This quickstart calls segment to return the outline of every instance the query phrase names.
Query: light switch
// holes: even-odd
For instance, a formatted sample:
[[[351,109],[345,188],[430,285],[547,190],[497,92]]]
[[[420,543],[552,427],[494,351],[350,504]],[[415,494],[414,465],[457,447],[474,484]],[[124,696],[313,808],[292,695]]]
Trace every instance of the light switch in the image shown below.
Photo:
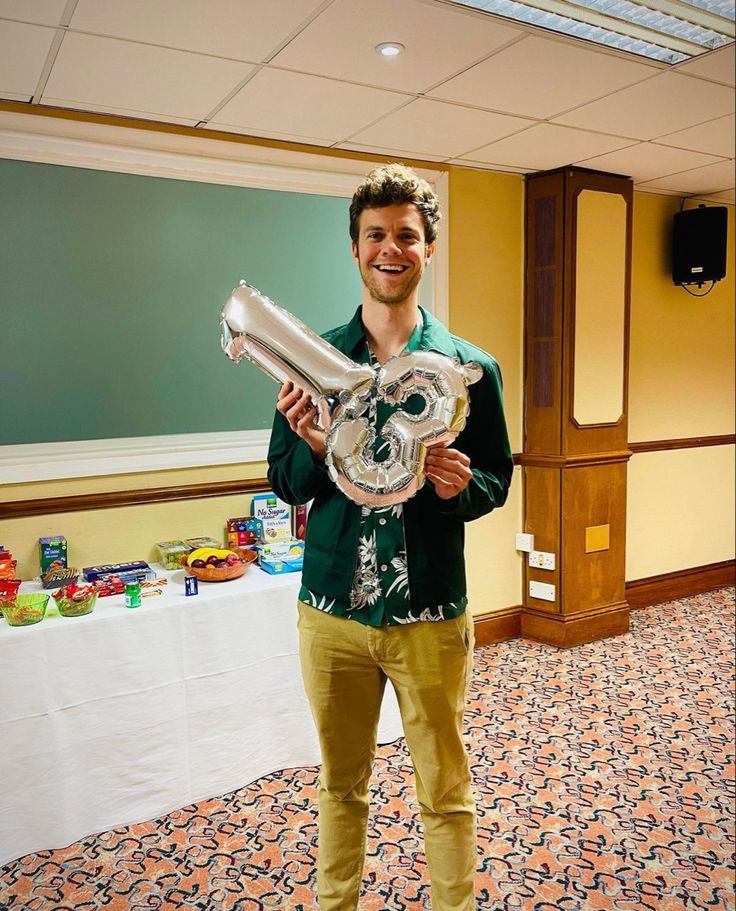
[[[555,601],[555,586],[552,584],[530,581],[529,584],[529,593],[530,597],[553,602]]]
[[[534,534],[516,533],[516,551],[531,552],[534,548]]]

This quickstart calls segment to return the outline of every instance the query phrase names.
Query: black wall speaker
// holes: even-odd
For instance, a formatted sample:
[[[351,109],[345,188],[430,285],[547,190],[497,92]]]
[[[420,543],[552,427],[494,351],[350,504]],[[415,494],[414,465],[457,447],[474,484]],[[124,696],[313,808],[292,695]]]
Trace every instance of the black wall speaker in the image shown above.
[[[697,284],[724,279],[726,272],[727,229],[727,208],[722,206],[699,206],[675,214],[673,225],[673,245],[672,278],[676,285]]]

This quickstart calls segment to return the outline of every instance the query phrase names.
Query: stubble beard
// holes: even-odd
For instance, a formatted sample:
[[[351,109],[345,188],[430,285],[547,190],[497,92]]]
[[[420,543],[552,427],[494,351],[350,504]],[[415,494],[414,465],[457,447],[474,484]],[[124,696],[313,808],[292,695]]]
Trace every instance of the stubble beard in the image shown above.
[[[393,291],[388,291],[381,287],[373,272],[373,267],[369,266],[360,269],[361,278],[372,299],[379,303],[388,305],[404,303],[412,294],[418,285],[422,277],[420,273],[414,273],[407,283],[399,286]]]

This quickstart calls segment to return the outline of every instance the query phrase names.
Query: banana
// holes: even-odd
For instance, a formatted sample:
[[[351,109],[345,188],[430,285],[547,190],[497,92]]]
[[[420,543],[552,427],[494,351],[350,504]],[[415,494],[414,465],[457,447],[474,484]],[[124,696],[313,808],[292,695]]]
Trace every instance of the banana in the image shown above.
[[[187,557],[187,564],[191,566],[192,560],[201,559],[205,561],[211,556],[215,556],[219,559],[225,559],[229,554],[233,554],[233,551],[224,549],[206,548],[200,548],[191,552]]]

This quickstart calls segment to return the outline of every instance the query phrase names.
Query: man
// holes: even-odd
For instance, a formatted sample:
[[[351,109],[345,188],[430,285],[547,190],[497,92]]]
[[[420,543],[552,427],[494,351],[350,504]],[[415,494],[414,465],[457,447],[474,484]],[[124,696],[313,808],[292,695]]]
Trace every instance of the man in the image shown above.
[[[364,863],[370,780],[381,700],[387,678],[394,685],[416,778],[435,911],[469,911],[474,908],[475,814],[468,760],[462,738],[463,710],[472,667],[473,625],[467,606],[463,550],[464,524],[505,503],[513,467],[503,413],[500,372],[494,358],[451,334],[418,304],[419,283],[435,249],[439,204],[429,185],[404,166],[390,165],[376,168],[357,189],[350,207],[351,248],[363,282],[362,304],[350,322],[323,336],[351,359],[377,367],[401,352],[430,349],[483,367],[482,379],[470,387],[470,416],[452,448],[432,448],[426,459],[427,484],[402,506],[373,509],[356,505],[339,492],[325,469],[325,433],[314,424],[316,406],[303,391],[286,382],[279,393],[269,456],[269,479],[277,495],[293,505],[311,501],[299,612],[300,652],[304,682],[318,732],[323,760],[319,786],[319,853],[317,883],[320,911],[356,911]],[[394,409],[373,395],[369,415],[378,432],[374,450],[377,462],[386,446],[379,431]]]

